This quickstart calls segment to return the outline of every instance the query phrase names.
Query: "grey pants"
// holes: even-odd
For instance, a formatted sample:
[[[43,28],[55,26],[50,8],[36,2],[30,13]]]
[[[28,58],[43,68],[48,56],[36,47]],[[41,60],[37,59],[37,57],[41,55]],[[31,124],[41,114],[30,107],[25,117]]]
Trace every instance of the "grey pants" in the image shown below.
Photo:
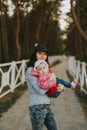
[[[48,130],[58,130],[54,117],[54,116],[51,110],[50,105],[46,104],[40,104],[42,105],[38,105],[31,107],[29,107],[29,112],[32,125],[32,130],[43,130],[43,126],[45,125],[47,129]]]

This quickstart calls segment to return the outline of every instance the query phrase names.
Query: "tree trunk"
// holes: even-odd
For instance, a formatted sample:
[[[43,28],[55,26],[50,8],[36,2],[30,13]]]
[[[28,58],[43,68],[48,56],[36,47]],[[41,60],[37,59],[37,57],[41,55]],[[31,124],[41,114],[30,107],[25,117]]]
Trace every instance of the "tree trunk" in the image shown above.
[[[78,19],[74,9],[73,2],[75,2],[75,0],[70,0],[72,13],[73,19],[78,30],[81,35],[86,42],[87,40],[87,35],[86,34],[81,27]]]
[[[19,1],[15,0],[16,14],[16,23],[15,36],[15,40],[16,48],[16,52],[17,60],[20,60],[21,54],[21,47],[19,43],[19,36],[20,28],[20,24],[19,11],[18,2]]]
[[[8,62],[8,43],[7,34],[7,30],[6,17],[6,11],[4,7],[2,2],[0,0],[1,10],[1,38],[2,36],[1,42],[2,46],[0,46],[2,51],[1,52],[2,58],[3,56],[2,62]]]
[[[41,27],[43,20],[43,4],[41,0],[40,1],[40,7],[39,16],[39,20],[36,32],[35,39],[37,43],[40,41],[40,35]]]

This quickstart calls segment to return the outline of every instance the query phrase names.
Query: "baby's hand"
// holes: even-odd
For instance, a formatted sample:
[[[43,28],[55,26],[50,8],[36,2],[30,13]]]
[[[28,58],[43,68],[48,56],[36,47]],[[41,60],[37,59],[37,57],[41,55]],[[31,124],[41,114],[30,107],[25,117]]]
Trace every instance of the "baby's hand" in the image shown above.
[[[64,85],[60,84],[58,84],[57,90],[58,92],[62,92],[66,90],[65,89]]]
[[[53,72],[51,75],[51,78],[49,79],[56,80],[56,76]]]
[[[57,92],[62,92],[60,87],[57,87]]]

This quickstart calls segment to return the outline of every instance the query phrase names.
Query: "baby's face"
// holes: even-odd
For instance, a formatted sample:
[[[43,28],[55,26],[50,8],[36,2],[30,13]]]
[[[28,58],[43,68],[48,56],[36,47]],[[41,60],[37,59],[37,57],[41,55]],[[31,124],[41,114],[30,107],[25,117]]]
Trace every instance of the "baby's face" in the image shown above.
[[[45,63],[40,63],[40,64],[36,69],[39,74],[47,74],[48,70],[48,68]]]

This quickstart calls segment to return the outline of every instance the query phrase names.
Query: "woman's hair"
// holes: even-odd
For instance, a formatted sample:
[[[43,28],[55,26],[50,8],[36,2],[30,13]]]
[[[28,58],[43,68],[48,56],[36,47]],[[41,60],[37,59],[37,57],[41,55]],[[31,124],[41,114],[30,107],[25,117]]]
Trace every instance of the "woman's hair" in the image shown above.
[[[28,67],[34,67],[34,64],[37,60],[36,53],[39,52],[46,52],[47,53],[47,57],[45,61],[49,64],[48,57],[48,51],[45,45],[42,44],[38,44],[34,46],[34,49],[29,61]]]

